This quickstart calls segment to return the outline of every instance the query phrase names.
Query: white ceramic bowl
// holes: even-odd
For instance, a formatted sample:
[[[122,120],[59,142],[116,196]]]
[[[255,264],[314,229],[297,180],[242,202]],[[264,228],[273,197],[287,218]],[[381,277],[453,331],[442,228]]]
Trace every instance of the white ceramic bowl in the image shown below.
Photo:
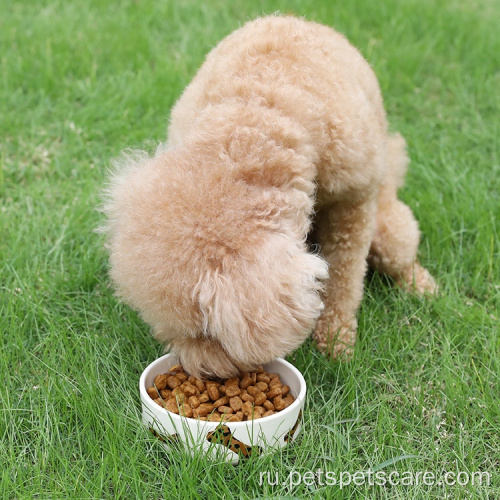
[[[282,359],[278,359],[264,366],[265,371],[279,374],[282,382],[290,387],[290,392],[296,399],[289,407],[270,416],[259,419],[239,422],[227,422],[223,423],[204,421],[180,416],[170,412],[156,404],[147,394],[146,389],[152,385],[155,377],[166,372],[179,361],[172,355],[168,354],[153,362],[146,368],[141,376],[139,384],[142,407],[142,421],[162,442],[168,450],[170,443],[178,441],[190,454],[202,453],[217,460],[225,460],[237,464],[240,460],[256,454],[270,453],[292,442],[299,434],[306,393],[306,384],[302,375],[293,365]]]

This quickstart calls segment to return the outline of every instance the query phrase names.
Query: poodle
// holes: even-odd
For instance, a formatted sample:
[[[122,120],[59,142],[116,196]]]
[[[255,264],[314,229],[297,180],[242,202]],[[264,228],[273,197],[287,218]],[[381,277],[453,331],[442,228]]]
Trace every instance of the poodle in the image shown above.
[[[286,355],[300,346],[312,331],[318,348],[333,357],[350,357],[356,338],[356,315],[362,296],[367,262],[376,270],[390,275],[401,287],[421,293],[434,293],[437,287],[429,272],[417,263],[418,225],[410,209],[397,198],[408,161],[402,136],[389,134],[380,89],[372,68],[346,38],[328,27],[290,16],[270,16],[251,21],[222,40],[208,55],[201,68],[172,109],[167,142],[152,156],[137,151],[123,155],[110,182],[105,204],[107,243],[110,253],[110,275],[118,293],[153,329],[156,338],[180,359],[186,370],[196,376],[228,377]],[[310,250],[308,236],[318,242],[320,252]]]

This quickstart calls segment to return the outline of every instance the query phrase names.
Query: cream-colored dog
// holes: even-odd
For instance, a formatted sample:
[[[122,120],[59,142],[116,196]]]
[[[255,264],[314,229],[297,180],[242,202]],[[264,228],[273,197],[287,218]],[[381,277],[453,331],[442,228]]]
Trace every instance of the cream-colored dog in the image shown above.
[[[436,290],[433,278],[416,260],[420,232],[410,209],[396,198],[407,164],[404,141],[400,135],[388,135],[386,117],[377,80],[369,65],[344,37],[327,27],[291,17],[270,17],[250,22],[223,40],[210,54],[173,109],[167,143],[152,159],[141,153],[126,155],[112,180],[106,207],[112,277],[119,295],[153,327],[156,338],[176,354],[191,374],[227,377],[295,350],[313,330],[318,347],[334,356],[350,352],[355,342],[357,309],[361,301],[367,260],[374,268],[393,277],[401,286],[421,292]],[[306,239],[311,232],[322,248],[319,255],[308,251]]]

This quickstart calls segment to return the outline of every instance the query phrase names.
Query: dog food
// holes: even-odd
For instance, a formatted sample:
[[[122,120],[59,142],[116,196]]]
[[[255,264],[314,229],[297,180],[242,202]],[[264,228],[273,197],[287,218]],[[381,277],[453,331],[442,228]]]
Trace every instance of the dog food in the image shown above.
[[[290,393],[290,388],[282,383],[278,374],[265,372],[262,367],[252,372],[242,372],[240,376],[221,381],[209,380],[201,380],[187,374],[181,364],[171,367],[168,373],[157,375],[152,386],[147,389],[148,395],[160,406],[173,413],[190,418],[219,422],[232,422],[249,420],[267,417],[285,409],[293,403],[295,399]]]

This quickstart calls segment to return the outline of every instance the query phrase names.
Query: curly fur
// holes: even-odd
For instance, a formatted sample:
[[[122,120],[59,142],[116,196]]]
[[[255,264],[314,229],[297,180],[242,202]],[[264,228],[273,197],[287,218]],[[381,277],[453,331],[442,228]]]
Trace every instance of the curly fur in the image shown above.
[[[415,262],[420,233],[410,210],[397,199],[407,162],[403,138],[389,135],[378,83],[369,65],[343,36],[324,26],[291,17],[270,17],[252,21],[223,40],[211,53],[172,111],[167,144],[150,157],[140,152],[124,155],[112,179],[105,208],[110,252],[111,276],[118,292],[153,328],[156,338],[178,355],[188,371],[194,374],[226,377],[287,354],[299,346],[314,328],[318,346],[334,355],[350,351],[355,341],[356,312],[362,297],[366,260],[404,285],[421,292],[436,290],[431,276]],[[305,240],[313,234],[321,246],[321,255],[310,253]]]

